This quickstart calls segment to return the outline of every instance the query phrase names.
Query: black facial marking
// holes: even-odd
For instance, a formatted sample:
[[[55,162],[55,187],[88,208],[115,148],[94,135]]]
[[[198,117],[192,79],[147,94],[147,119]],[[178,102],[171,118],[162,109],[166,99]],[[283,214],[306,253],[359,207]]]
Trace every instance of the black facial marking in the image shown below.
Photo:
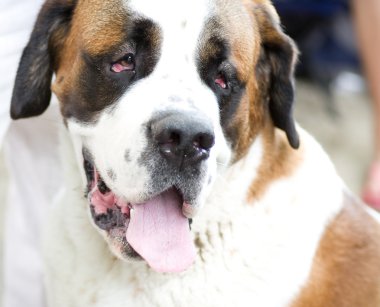
[[[87,189],[85,193],[87,195],[89,192],[91,188],[91,184],[94,180],[95,179],[94,176],[95,176],[94,172],[93,159],[92,155],[89,150],[85,147],[82,148],[83,161],[83,165],[85,172],[87,180]]]
[[[113,181],[115,181],[117,177],[115,172],[111,169],[108,169],[107,172],[108,177]]]
[[[106,193],[110,192],[110,190],[102,179],[100,178],[98,182],[97,186],[99,190],[102,194],[106,194]]]
[[[104,54],[92,55],[83,50],[81,54],[84,64],[80,74],[77,80],[77,87],[64,97],[63,112],[64,117],[74,117],[82,121],[89,122],[96,121],[97,114],[105,108],[112,105],[137,81],[149,75],[153,70],[159,58],[160,37],[160,30],[153,21],[146,19],[132,17],[126,18],[125,31],[124,37],[120,38],[120,45],[114,46]],[[119,60],[128,53],[133,54],[135,62],[135,69],[130,71],[115,72],[111,70],[112,64]]]
[[[113,209],[108,208],[106,213],[100,214],[96,214],[96,213],[94,208],[92,204],[90,207],[91,209],[91,213],[95,223],[100,229],[108,231],[116,227],[122,227],[125,225],[126,219],[125,215],[121,212],[120,208],[116,206],[115,205]]]
[[[138,66],[137,74],[137,78],[140,79],[149,75],[153,70],[158,60],[160,55],[160,51],[161,35],[159,27],[152,21],[148,19],[139,19],[134,22],[133,28],[130,34],[130,38],[136,45],[136,66]]]
[[[87,180],[87,194],[90,190],[92,181],[94,180],[94,168],[92,164],[89,161],[85,160],[84,161],[84,168]]]

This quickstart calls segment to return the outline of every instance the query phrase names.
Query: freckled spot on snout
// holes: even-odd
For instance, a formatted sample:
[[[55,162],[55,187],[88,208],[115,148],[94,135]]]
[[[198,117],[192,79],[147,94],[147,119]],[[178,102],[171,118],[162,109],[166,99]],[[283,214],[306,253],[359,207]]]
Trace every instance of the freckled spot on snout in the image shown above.
[[[117,180],[116,179],[116,175],[115,172],[111,169],[108,169],[107,172],[108,177],[113,181]]]
[[[191,98],[187,98],[187,102],[190,106],[194,106],[194,102]]]
[[[169,101],[172,102],[177,102],[175,103],[180,102],[182,101],[180,100],[182,100],[179,96],[173,95],[169,97]]]
[[[131,162],[131,157],[130,150],[126,150],[124,156],[125,161],[127,162]]]

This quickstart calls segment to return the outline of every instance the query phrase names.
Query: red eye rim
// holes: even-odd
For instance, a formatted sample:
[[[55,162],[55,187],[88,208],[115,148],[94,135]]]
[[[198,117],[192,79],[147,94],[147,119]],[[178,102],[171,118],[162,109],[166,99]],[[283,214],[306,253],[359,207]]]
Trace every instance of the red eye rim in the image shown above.
[[[214,81],[219,87],[223,89],[227,89],[228,87],[228,86],[225,76],[221,75],[223,74],[218,74]]]
[[[135,69],[135,58],[133,54],[131,53],[129,53],[127,54],[117,61],[111,64],[111,66],[110,70],[115,73],[120,73],[124,71],[134,71]]]

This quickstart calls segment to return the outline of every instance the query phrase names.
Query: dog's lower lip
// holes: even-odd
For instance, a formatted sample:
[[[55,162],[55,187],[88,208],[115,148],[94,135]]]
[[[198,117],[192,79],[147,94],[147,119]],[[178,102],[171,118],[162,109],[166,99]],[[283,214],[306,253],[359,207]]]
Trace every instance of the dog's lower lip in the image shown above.
[[[85,172],[88,180],[88,185],[87,194],[89,195],[90,191],[95,188],[95,183],[96,181],[96,186],[100,193],[105,196],[109,195],[109,193],[113,193],[111,189],[107,185],[100,175],[97,171],[93,163],[84,155],[84,164],[83,162]],[[184,196],[180,188],[176,186],[172,186],[171,188],[176,190],[182,198],[183,202],[182,204],[183,214],[187,217],[192,219],[193,215],[189,210],[192,206],[184,200]],[[121,208],[128,207],[128,211],[134,210],[134,206],[131,202],[125,201],[119,201],[114,204]],[[147,200],[138,202],[142,204],[152,198],[156,195],[163,193],[161,192],[149,197]]]

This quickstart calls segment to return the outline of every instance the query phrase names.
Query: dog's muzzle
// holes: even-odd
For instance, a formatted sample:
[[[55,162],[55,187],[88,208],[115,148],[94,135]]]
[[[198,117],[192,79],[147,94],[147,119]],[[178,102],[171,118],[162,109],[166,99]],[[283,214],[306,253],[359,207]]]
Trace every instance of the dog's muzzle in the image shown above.
[[[138,191],[142,196],[139,201],[135,202],[128,201],[128,195],[122,194],[123,187],[118,187],[118,193],[114,191],[115,187],[108,187],[89,153],[83,152],[85,171],[87,176],[89,206],[94,224],[104,234],[111,248],[121,259],[142,258],[155,270],[161,272],[179,272],[188,268],[193,262],[195,258],[195,247],[190,231],[189,223],[199,205],[201,193],[205,185],[209,181],[207,177],[207,161],[215,141],[211,123],[197,114],[189,113],[163,113],[153,118],[146,127],[148,144],[137,162],[146,168],[148,175],[144,189]],[[129,174],[134,177],[140,174]],[[133,185],[127,188],[133,189]]]

